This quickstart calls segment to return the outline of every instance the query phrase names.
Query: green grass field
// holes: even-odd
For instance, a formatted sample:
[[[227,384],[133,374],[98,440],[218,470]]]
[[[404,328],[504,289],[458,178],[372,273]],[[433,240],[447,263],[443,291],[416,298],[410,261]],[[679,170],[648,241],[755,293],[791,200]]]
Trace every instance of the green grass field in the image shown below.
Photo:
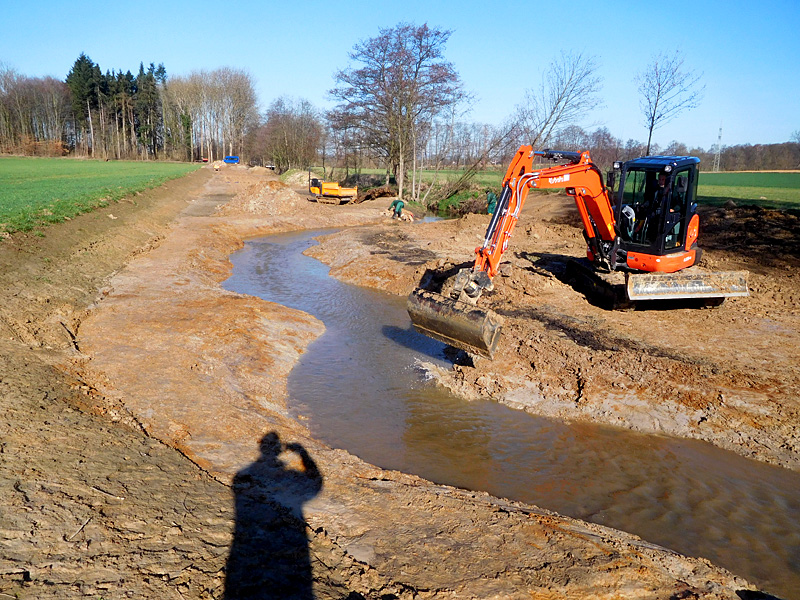
[[[0,162],[0,233],[12,233],[18,231],[28,231],[45,226],[50,223],[56,223],[118,200],[133,193],[158,186],[169,180],[180,177],[200,167],[194,164],[151,162],[75,160],[71,159],[1,157]]]
[[[700,204],[720,206],[732,199],[737,205],[755,205],[767,208],[788,209],[800,209],[800,172],[728,172],[710,173],[702,172],[699,179],[698,200]],[[480,188],[489,187],[499,190],[504,171],[479,171],[473,180]],[[457,171],[440,171],[438,178],[440,182],[448,178],[454,179],[461,173]],[[432,177],[431,173],[423,172],[425,179]]]
[[[800,209],[800,172],[721,172],[717,173],[701,173],[699,178],[698,203],[719,206],[732,199],[738,205],[756,205],[768,208],[787,209]],[[473,181],[481,187],[491,187],[499,190],[503,173],[499,171],[482,171],[477,174]],[[447,170],[442,176],[455,178],[459,173]]]
[[[800,209],[800,173],[792,172],[732,172],[704,173],[700,173],[698,193],[700,204],[721,205],[732,199],[737,205],[756,205],[768,208],[791,209]]]

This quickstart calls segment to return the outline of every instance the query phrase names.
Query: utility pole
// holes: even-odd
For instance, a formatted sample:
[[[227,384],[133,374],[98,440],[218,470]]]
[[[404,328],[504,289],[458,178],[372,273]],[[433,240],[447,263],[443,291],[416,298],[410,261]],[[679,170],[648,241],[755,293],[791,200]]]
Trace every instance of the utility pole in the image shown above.
[[[714,172],[719,172],[720,166],[721,150],[722,146],[721,142],[722,136],[722,126],[720,126],[719,131],[717,144],[716,151],[714,158],[713,169]]]

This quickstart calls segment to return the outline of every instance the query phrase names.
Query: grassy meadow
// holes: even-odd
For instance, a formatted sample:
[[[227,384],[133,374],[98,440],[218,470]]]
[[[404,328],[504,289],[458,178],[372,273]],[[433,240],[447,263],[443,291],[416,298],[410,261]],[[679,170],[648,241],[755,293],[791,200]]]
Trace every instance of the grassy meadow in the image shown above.
[[[731,200],[738,205],[755,205],[767,208],[784,209],[800,209],[800,172],[701,172],[699,177],[698,204],[720,206]],[[467,197],[480,195],[479,191],[487,187],[494,188],[498,194],[505,170],[487,170],[478,172],[473,180],[473,191],[461,193],[451,201],[457,203]],[[448,179],[455,179],[460,175],[461,171],[440,171],[436,180],[442,182]],[[432,180],[433,176],[431,172],[423,172],[424,181]]]
[[[767,208],[786,209],[800,209],[800,172],[721,172],[711,173],[701,172],[699,178],[698,201],[701,204],[720,206],[732,199],[737,205],[755,205]],[[472,182],[481,188],[490,187],[498,191],[505,171],[483,171],[478,173]],[[457,177],[457,172],[448,171],[439,177]]]
[[[197,169],[199,165],[184,163],[82,160],[53,158],[0,157],[0,234],[7,234],[19,231],[29,231],[70,218],[98,207],[105,206],[131,194],[155,187]]]
[[[699,180],[699,203],[711,205],[721,205],[732,199],[737,205],[756,205],[768,208],[789,209],[800,209],[800,172],[701,172]]]

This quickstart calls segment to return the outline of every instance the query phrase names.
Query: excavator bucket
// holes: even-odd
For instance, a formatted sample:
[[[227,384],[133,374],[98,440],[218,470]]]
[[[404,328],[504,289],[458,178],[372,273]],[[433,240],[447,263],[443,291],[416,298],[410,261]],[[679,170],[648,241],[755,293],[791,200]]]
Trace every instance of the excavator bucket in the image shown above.
[[[644,300],[699,299],[717,299],[721,301],[729,297],[749,296],[747,284],[748,271],[712,272],[692,272],[688,270],[675,273],[646,273],[628,274],[626,284],[628,298],[633,301]]]
[[[421,333],[455,347],[488,358],[492,358],[497,345],[503,320],[491,311],[484,311],[471,304],[454,300],[436,293],[417,288],[408,296],[407,309],[414,328]]]

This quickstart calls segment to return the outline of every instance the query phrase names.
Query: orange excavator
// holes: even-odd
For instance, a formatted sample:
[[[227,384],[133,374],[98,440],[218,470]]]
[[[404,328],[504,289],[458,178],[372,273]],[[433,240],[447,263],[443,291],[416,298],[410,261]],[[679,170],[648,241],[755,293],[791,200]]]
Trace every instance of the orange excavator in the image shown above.
[[[656,300],[702,299],[709,304],[720,304],[726,297],[747,296],[747,271],[707,272],[695,266],[702,254],[697,244],[699,227],[696,200],[699,158],[683,156],[650,156],[616,164],[604,183],[602,173],[592,161],[589,152],[535,151],[528,145],[519,148],[504,177],[502,191],[488,227],[483,245],[477,249],[474,266],[458,271],[448,295],[431,291],[422,283],[409,296],[407,306],[413,326],[422,333],[468,352],[492,358],[499,338],[503,319],[491,311],[479,309],[477,302],[484,291],[491,291],[503,257],[530,189],[561,188],[574,198],[583,226],[587,247],[587,260],[570,262],[573,269],[590,277],[594,287],[613,284],[609,275],[623,276],[627,299],[631,303]],[[552,160],[563,164],[537,170],[533,168],[534,160]]]

